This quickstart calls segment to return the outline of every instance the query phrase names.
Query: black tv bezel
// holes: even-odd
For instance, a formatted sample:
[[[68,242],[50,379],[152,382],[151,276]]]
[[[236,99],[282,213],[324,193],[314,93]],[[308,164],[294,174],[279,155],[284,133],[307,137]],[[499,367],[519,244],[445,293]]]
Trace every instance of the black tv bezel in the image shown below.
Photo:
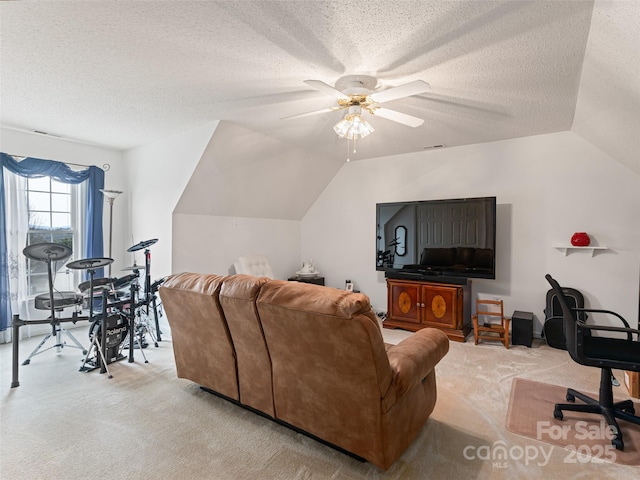
[[[376,225],[379,224],[379,206],[434,204],[439,203],[457,202],[490,201],[492,207],[491,218],[493,233],[493,241],[491,247],[493,254],[491,273],[477,272],[467,272],[445,271],[439,272],[380,266],[378,264],[378,231],[376,228],[376,271],[380,271],[385,272],[385,276],[391,278],[426,279],[424,280],[440,281],[444,283],[466,283],[466,279],[496,279],[496,247],[497,225],[497,196],[485,196],[483,197],[470,197],[443,199],[386,202],[382,202],[376,203]]]

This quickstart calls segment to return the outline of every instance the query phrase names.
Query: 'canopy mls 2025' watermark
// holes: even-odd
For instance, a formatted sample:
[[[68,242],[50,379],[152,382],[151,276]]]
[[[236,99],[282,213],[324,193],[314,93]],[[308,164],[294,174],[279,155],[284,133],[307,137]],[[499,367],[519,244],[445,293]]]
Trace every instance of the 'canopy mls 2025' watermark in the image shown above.
[[[537,421],[536,426],[536,439],[543,441],[561,441],[566,442],[565,448],[568,452],[564,459],[564,463],[601,463],[605,461],[614,462],[616,458],[616,449],[610,442],[618,433],[603,420],[596,424],[592,422],[578,421],[573,424],[559,424],[548,421]],[[493,468],[507,468],[509,461],[521,462],[525,465],[535,465],[543,467],[549,463],[552,454],[553,446],[517,445],[508,447],[505,441],[500,440],[490,444],[478,446],[468,445],[463,450],[463,457],[468,460],[474,460],[491,461]],[[606,444],[579,443],[596,441],[599,440],[607,440]]]

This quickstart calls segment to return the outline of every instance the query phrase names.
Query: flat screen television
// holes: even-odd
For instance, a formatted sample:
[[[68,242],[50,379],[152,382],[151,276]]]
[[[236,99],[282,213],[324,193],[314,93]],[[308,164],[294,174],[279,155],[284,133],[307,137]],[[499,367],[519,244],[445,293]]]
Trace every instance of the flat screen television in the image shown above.
[[[380,271],[421,275],[427,277],[438,276],[495,279],[496,201],[496,197],[470,198],[382,203],[376,204],[376,269]]]

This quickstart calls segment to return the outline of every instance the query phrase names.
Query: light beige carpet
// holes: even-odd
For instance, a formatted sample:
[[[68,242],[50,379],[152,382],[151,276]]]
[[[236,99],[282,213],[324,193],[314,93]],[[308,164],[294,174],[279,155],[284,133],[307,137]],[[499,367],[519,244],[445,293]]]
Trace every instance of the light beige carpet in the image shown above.
[[[363,463],[199,389],[195,384],[176,377],[169,331],[158,348],[146,348],[149,364],[144,364],[138,351],[133,364],[122,361],[111,365],[112,380],[97,372],[79,373],[82,356],[77,349],[51,350],[35,357],[29,366],[20,367],[20,387],[11,389],[11,345],[0,345],[0,476],[1,480],[64,479],[260,480],[267,479],[359,480],[494,479],[542,478],[638,480],[638,468],[616,464],[565,463],[567,452],[559,447],[511,433],[504,427],[513,378],[522,377],[563,385],[570,383],[583,391],[597,391],[599,372],[575,364],[564,351],[541,346],[534,348],[515,346],[508,350],[498,344],[451,343],[450,352],[437,367],[438,395],[437,407],[416,440],[386,473],[367,463]],[[398,330],[382,332],[386,340],[396,344],[411,333]],[[38,344],[39,337],[21,341],[21,360]],[[499,446],[507,446],[509,453],[507,460],[494,459]],[[85,327],[73,331],[86,344],[87,333]],[[535,458],[521,456],[526,450],[546,455]]]
[[[565,398],[567,387],[559,386],[515,377],[513,381],[506,423],[506,428],[511,432],[566,448],[568,452],[567,460],[577,462],[594,462],[599,460],[629,465],[640,466],[640,426],[619,419],[619,425],[623,433],[624,451],[617,450],[611,445],[610,433],[603,417],[597,415],[565,411],[562,420],[556,420],[553,416],[555,403],[568,403]],[[634,401],[636,412],[640,412],[640,403]],[[588,392],[582,392],[594,398],[598,396]],[[577,404],[584,403],[576,399]]]

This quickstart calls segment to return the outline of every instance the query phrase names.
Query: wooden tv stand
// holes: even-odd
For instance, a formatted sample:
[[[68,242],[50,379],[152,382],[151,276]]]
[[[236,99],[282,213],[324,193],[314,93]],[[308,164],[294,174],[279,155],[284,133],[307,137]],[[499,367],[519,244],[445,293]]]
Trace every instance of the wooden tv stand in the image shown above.
[[[388,300],[387,317],[383,323],[384,328],[398,328],[415,331],[428,327],[437,328],[445,332],[450,340],[464,342],[467,335],[472,331],[471,316],[471,289],[470,282],[466,281],[462,284],[452,284],[410,279],[387,278]]]

